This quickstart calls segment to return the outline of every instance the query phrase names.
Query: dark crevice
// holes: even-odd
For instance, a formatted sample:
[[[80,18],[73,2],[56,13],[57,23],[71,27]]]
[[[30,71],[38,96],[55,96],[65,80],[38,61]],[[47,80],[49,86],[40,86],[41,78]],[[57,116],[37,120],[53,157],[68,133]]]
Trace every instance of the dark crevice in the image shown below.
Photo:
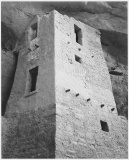
[[[17,37],[13,30],[3,22],[1,22],[1,32],[2,38],[1,36],[2,40],[1,43],[2,41],[1,47],[2,45],[2,50],[7,51],[11,51],[15,48],[15,44],[16,44],[18,38]]]
[[[118,72],[118,71],[113,70],[108,72],[113,75],[122,76],[124,74],[122,72]]]
[[[19,52],[15,51],[16,52],[12,52],[14,49],[16,45],[18,38],[15,33],[12,29],[11,27],[7,26],[5,22],[1,22],[1,34],[2,42],[1,40],[2,54],[2,109],[1,107],[2,112],[1,112],[3,117],[4,116],[6,109],[7,102],[9,98],[13,84],[15,75],[16,67],[17,67],[18,55]]]
[[[9,87],[7,87],[6,96],[5,94],[3,95],[2,96],[2,109],[1,107],[2,111],[2,115],[3,117],[6,111],[6,106],[11,93],[12,88],[14,81],[15,74],[17,66],[18,60],[19,51],[14,51],[13,53],[15,61],[12,68],[11,67],[11,71],[7,74],[10,74],[10,79],[7,79],[7,81],[10,81],[5,83],[9,83],[5,85]],[[3,90],[2,93],[3,94]],[[6,64],[6,61],[5,62]]]
[[[39,46],[35,44],[35,46],[34,51],[39,48]]]
[[[118,113],[118,115],[122,115],[128,118],[128,95],[128,80],[127,76],[128,72],[127,68],[128,64],[127,62],[128,58],[128,53],[127,38],[127,34],[126,34],[119,32],[106,30],[100,29],[101,35],[101,42],[104,55],[105,59],[107,63],[107,67],[108,67],[112,85],[113,93],[115,100]]]
[[[107,45],[105,46],[111,45],[118,48],[126,47],[127,49],[127,34],[126,34],[119,32],[106,30],[100,29],[101,35],[101,44]]]
[[[115,67],[111,67],[111,70],[115,70],[117,68]]]

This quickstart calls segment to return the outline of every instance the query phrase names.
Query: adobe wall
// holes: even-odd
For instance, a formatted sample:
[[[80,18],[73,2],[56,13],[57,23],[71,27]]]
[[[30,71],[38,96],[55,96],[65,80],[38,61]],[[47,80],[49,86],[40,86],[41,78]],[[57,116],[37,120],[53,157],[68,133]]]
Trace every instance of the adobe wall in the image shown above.
[[[2,130],[2,154],[3,158],[54,158],[55,156],[55,85],[54,74],[55,76],[54,67],[54,19],[53,12],[48,15],[40,17],[32,22],[26,31],[25,36],[24,42],[21,47],[22,49],[20,50],[16,72],[13,86],[10,97],[8,102],[7,109],[5,115],[2,119],[3,119],[2,124],[3,129]],[[27,92],[27,86],[29,82],[28,74],[30,69],[35,67],[38,66],[38,74],[36,86],[36,90],[32,92]],[[31,41],[28,41],[28,33],[30,26],[38,20],[38,33],[37,38]],[[35,44],[40,47],[35,50]]]
[[[92,28],[72,18],[67,17],[62,15],[55,11],[55,76],[56,98],[56,158],[127,158],[127,121],[118,116],[114,99],[112,89],[110,78],[106,64],[101,46],[100,38],[100,34],[98,30]],[[82,32],[82,45],[78,44],[76,41],[74,30],[74,24],[81,28]],[[100,120],[107,123],[109,128],[109,132],[103,131],[101,127]],[[81,63],[75,60],[75,55],[81,58]]]

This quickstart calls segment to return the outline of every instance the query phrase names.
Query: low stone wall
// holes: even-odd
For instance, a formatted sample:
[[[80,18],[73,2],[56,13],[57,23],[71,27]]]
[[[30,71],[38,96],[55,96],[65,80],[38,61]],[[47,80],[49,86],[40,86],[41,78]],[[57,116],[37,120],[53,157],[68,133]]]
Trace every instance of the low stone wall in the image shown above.
[[[2,123],[3,128],[2,129],[2,157],[5,158],[54,158],[55,156],[55,105],[50,105],[52,106],[47,106],[47,109],[39,109],[36,111],[32,110],[21,113],[13,113],[10,118],[3,118]]]

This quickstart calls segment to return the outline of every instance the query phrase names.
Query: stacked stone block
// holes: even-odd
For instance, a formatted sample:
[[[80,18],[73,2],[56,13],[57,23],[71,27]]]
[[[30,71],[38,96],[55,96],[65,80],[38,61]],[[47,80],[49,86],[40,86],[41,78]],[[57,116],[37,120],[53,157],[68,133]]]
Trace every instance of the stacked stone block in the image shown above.
[[[72,18],[67,17],[55,12],[55,80],[56,102],[56,158],[123,158],[127,158],[127,145],[126,138],[123,137],[124,129],[116,128],[115,126],[123,126],[126,130],[127,122],[123,125],[123,120],[118,116],[115,102],[112,91],[112,88],[107,66],[105,61],[101,45],[100,35],[99,31],[76,20]],[[78,26],[82,32],[82,44],[80,44],[76,41],[76,37],[74,29],[74,25]],[[102,129],[101,122],[105,123],[106,122],[108,126],[108,131]],[[77,61],[76,56],[80,58],[80,61]]]

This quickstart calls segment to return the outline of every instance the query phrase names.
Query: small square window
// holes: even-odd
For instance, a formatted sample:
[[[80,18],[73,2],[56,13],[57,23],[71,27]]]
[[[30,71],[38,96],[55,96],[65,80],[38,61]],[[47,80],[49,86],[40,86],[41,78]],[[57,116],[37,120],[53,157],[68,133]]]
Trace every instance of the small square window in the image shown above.
[[[105,122],[101,120],[100,121],[101,125],[101,129],[106,132],[109,132],[109,128],[107,122]]]
[[[82,61],[80,57],[76,55],[75,54],[75,59],[78,63],[82,63]]]

